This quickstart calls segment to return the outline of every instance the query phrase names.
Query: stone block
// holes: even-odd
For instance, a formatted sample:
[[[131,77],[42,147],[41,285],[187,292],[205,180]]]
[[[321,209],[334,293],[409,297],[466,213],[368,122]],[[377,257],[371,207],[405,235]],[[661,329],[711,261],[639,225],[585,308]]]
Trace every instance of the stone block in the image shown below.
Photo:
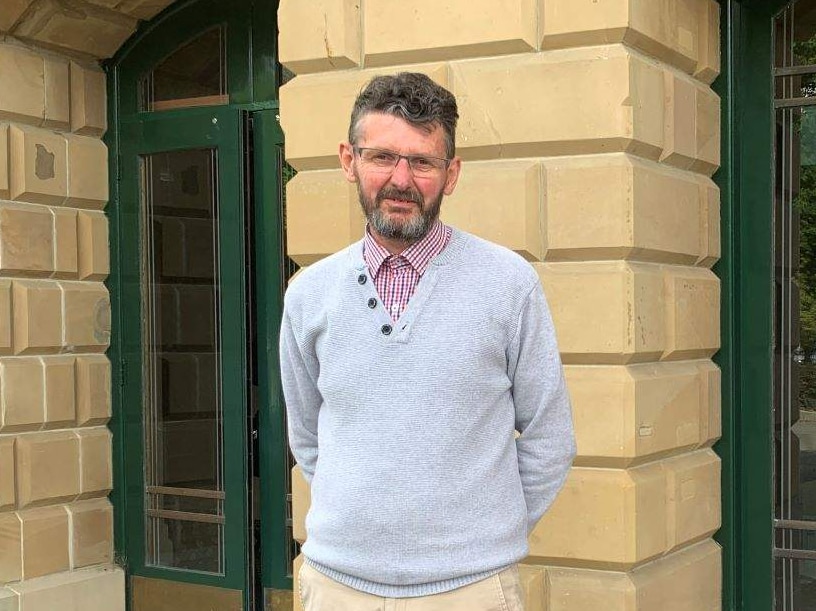
[[[54,506],[27,510],[18,513],[22,524],[23,546],[23,576],[26,580],[50,574],[66,571],[70,568],[69,551],[69,531],[68,514],[63,506]]]
[[[0,279],[0,355],[7,355],[12,353],[12,304],[11,300],[12,294],[12,281],[5,279]]]
[[[109,565],[53,574],[11,585],[9,589],[18,594],[21,605],[21,611],[53,611],[60,608],[69,611],[125,611],[125,595],[124,572],[118,567]]]
[[[34,0],[6,0],[0,10],[0,32],[9,32],[17,21]]]
[[[286,152],[288,161],[297,171],[339,168],[338,144],[347,139],[350,114],[355,98],[370,79],[379,74],[391,74],[402,71],[421,71],[443,86],[449,87],[447,66],[443,64],[425,64],[379,69],[346,71],[306,75],[293,79],[280,89],[281,123],[287,136]]]
[[[70,356],[53,356],[49,357],[40,357],[44,369],[45,429],[67,428],[73,426],[76,420],[75,391],[75,358]]]
[[[295,74],[302,74],[310,72],[320,72],[357,67],[361,62],[361,27],[360,2],[353,0],[283,0],[280,4],[278,10],[280,61]]]
[[[564,487],[548,511],[529,536],[530,561],[619,570],[625,570],[664,553],[667,548],[667,507],[665,470],[660,463],[653,463],[626,470],[573,467]]]
[[[700,373],[702,383],[701,388],[701,402],[709,406],[707,417],[701,417],[701,442],[698,447],[710,447],[722,436],[721,391],[721,372],[718,366],[710,361],[698,361],[697,365]]]
[[[365,219],[359,203],[356,186],[346,181],[340,170],[301,172],[287,183],[287,254],[300,266],[308,265],[347,246],[362,237],[365,225]]]
[[[101,137],[107,129],[107,110],[105,77],[104,73],[96,69],[86,67],[75,62],[71,62],[70,69],[71,101],[71,132],[83,135]]]
[[[720,4],[715,0],[703,0],[698,3],[699,48],[697,64],[694,73],[695,77],[708,84],[713,82],[720,72],[721,59],[720,48]]]
[[[677,73],[667,70],[664,74],[665,100],[666,106],[664,136],[664,148],[661,158],[662,162],[684,169],[690,169],[694,163],[697,150],[696,139],[696,122],[697,116],[696,95],[697,87],[692,80],[684,77]]]
[[[712,356],[720,347],[720,281],[710,270],[698,268],[666,266],[664,271],[666,315],[665,351],[662,358],[674,360],[694,358],[706,358]]]
[[[76,357],[76,424],[81,427],[101,425],[106,423],[111,417],[111,366],[107,356],[101,355],[81,355]]]
[[[699,266],[711,267],[721,258],[720,203],[720,194],[719,187],[710,179],[706,177],[700,177],[701,200],[705,213],[701,216],[702,226],[700,230],[701,242],[701,257],[694,263]]]
[[[68,153],[68,197],[67,204],[74,207],[102,209],[108,201],[108,163],[107,148],[102,140],[92,137],[69,135],[67,139]]]
[[[722,602],[722,563],[720,546],[711,540],[707,540],[674,553],[637,569],[632,572],[629,577],[634,588],[634,609],[662,609],[666,610],[697,609],[720,609]],[[607,604],[603,609],[610,609]]]
[[[108,221],[105,215],[99,212],[80,211],[78,215],[77,230],[79,261],[79,279],[84,280],[104,280],[110,271],[109,256]]]
[[[293,538],[301,543],[306,540],[306,535],[305,520],[310,504],[310,487],[303,476],[299,467],[295,466],[292,470],[291,483],[292,505],[292,518]]]
[[[135,30],[138,21],[127,16],[111,11],[103,11],[88,4],[64,4],[55,0],[41,0],[19,25],[15,29],[15,35],[43,45],[76,51],[102,59],[111,57]]]
[[[6,511],[15,507],[16,503],[15,463],[15,437],[11,436],[0,437],[0,512]]]
[[[9,130],[10,158],[10,191],[11,199],[40,204],[59,205],[63,203],[67,195],[67,148],[65,138],[57,133],[35,128],[11,125]]]
[[[600,609],[607,611],[638,611],[634,601],[635,589],[628,575],[622,572],[616,572],[570,568],[554,566],[547,567],[548,595],[546,611],[580,611]]]
[[[79,494],[79,439],[72,431],[53,431],[52,432],[34,433],[18,437],[17,444],[17,467],[18,507],[22,508],[32,506],[72,500]]]
[[[709,88],[701,86],[696,89],[696,124],[695,128],[696,150],[696,159],[691,169],[710,176],[720,167],[720,97]]]
[[[704,179],[716,191],[716,186],[709,180],[624,154],[611,154],[583,157],[550,158],[543,160],[543,205],[546,211],[546,260],[551,261],[621,259],[686,264],[709,260],[710,221],[706,204],[709,191],[701,186]]]
[[[92,352],[102,352],[109,346],[111,317],[109,295],[104,285],[100,283],[60,282],[64,297],[64,328],[65,350],[73,352],[87,351]]]
[[[6,588],[0,588],[0,611],[19,611],[19,598],[16,592]]]
[[[42,363],[38,357],[29,358],[7,358],[0,360],[0,416],[0,432],[30,431],[42,429],[45,419],[44,396],[44,379]]]
[[[98,564],[106,564],[111,562],[113,557],[113,513],[111,503],[106,499],[96,499],[92,500],[74,503],[66,507],[69,515],[71,528],[71,568],[75,569]]]
[[[70,128],[70,77],[68,60],[48,56],[44,60],[44,81],[45,109],[42,125],[47,128],[65,131]]]
[[[706,0],[653,1],[649,0],[612,0],[600,3],[589,0],[545,0],[541,5],[543,28],[543,47],[550,48],[597,45],[622,42],[688,73],[698,73],[713,78],[709,71],[714,68],[710,45],[712,41],[711,22]]]
[[[628,467],[681,451],[709,445],[720,435],[719,369],[709,361],[691,361],[675,363],[645,363],[625,366],[569,365],[564,368],[571,397],[578,449],[577,466],[610,467]]]
[[[78,610],[119,611],[126,611],[125,596],[125,573],[119,566],[110,565],[73,572],[71,576],[75,578],[73,590]]]
[[[51,211],[54,216],[54,272],[52,277],[62,279],[76,279],[78,272],[78,236],[77,225],[78,211],[74,209],[54,208]]]
[[[511,249],[531,261],[541,261],[544,257],[545,248],[544,235],[546,222],[541,203],[541,167],[537,162],[530,160],[504,162],[470,162],[466,164],[454,194],[445,199],[441,211],[442,221]]]
[[[105,426],[87,429],[80,429],[76,431],[80,446],[80,498],[88,498],[106,496],[112,488],[112,464],[111,433]]]
[[[665,82],[666,102],[664,133],[664,149],[661,155],[661,161],[670,165],[710,175],[719,167],[720,147],[720,99],[711,89],[692,80],[688,77],[667,70],[664,75]]]
[[[432,0],[418,0],[409,4],[398,0],[381,0],[364,4],[364,45],[366,66],[374,66],[468,58],[482,56],[492,56],[533,51],[538,47],[538,18],[536,0],[500,0],[480,5],[477,11],[468,0],[454,0],[440,4]]]
[[[663,145],[663,106],[653,102],[664,98],[662,70],[619,44],[606,47],[572,49],[456,63],[451,65],[453,90],[459,103],[458,152],[464,159],[568,155],[610,152],[628,152],[656,160]]]
[[[172,0],[124,0],[119,3],[117,10],[140,20],[149,20],[170,4],[172,3]]]
[[[62,294],[58,283],[45,280],[14,280],[12,284],[14,309],[13,320],[15,354],[44,353],[53,353],[59,351],[62,341]]]
[[[702,540],[714,534],[720,528],[721,502],[720,488],[721,464],[720,458],[710,449],[704,449],[692,453],[666,459],[663,464],[666,470],[668,511],[667,536],[668,549],[673,549],[687,544],[692,541]]]
[[[3,76],[3,85],[0,91],[0,120],[17,121],[37,125],[41,123],[45,114],[44,73],[44,61],[40,55],[23,47],[7,44],[0,44],[0,72]]]
[[[39,206],[31,206],[0,203],[0,273],[7,275],[25,275],[31,277],[48,277],[53,271],[54,231],[53,217],[49,209]]]
[[[10,198],[9,153],[9,128],[8,124],[0,123],[0,199],[6,199]]]
[[[547,263],[533,263],[545,289],[557,332],[562,358],[565,363],[602,364],[619,364],[655,360],[662,354],[665,344],[664,288],[661,266],[642,263],[617,262]]]
[[[16,512],[0,513],[0,583],[7,583],[22,580],[22,524]]]

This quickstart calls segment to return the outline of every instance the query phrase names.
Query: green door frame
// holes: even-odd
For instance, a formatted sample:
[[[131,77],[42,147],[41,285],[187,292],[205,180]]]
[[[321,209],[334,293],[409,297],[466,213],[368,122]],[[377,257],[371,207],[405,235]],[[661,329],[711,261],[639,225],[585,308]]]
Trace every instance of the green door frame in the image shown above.
[[[113,414],[110,426],[114,434],[114,487],[111,497],[114,507],[114,538],[117,560],[127,567],[132,563],[134,550],[128,546],[128,530],[134,523],[127,501],[138,485],[128,473],[125,442],[128,428],[133,426],[135,415],[124,410],[127,400],[122,391],[126,380],[142,373],[124,358],[123,333],[130,321],[141,318],[122,298],[122,288],[134,279],[127,269],[126,258],[136,254],[123,252],[123,243],[136,220],[121,202],[128,178],[122,172],[123,147],[127,148],[124,126],[130,121],[150,120],[151,115],[164,118],[183,117],[194,109],[151,113],[138,111],[136,78],[184,42],[220,22],[228,25],[227,50],[229,107],[235,116],[239,112],[251,114],[255,129],[253,162],[257,170],[253,187],[256,201],[254,221],[258,326],[259,418],[262,536],[261,586],[270,589],[292,589],[292,580],[286,551],[288,458],[277,358],[277,339],[282,308],[284,249],[281,203],[282,193],[283,137],[277,114],[281,69],[277,61],[277,2],[262,0],[179,0],[141,27],[104,66],[108,77],[108,131],[104,139],[109,148],[110,182],[110,203],[107,210],[110,220],[111,273],[107,282],[112,304],[112,341],[109,355],[112,362]]]
[[[212,107],[157,114],[121,123],[122,145],[120,149],[121,178],[120,223],[118,230],[118,268],[122,281],[119,288],[121,322],[119,346],[123,374],[120,409],[125,418],[122,434],[125,482],[126,526],[124,546],[128,551],[130,574],[243,590],[247,589],[247,461],[234,458],[248,455],[246,368],[244,337],[246,333],[244,282],[244,202],[241,165],[243,146],[241,113],[229,107]],[[221,363],[223,430],[223,472],[225,499],[224,516],[225,563],[223,576],[193,571],[150,566],[146,563],[144,495],[145,472],[142,382],[142,288],[140,247],[142,243],[141,185],[140,156],[152,154],[202,148],[214,149],[216,153],[219,211],[218,215],[221,325]]]
[[[722,280],[722,347],[716,359],[722,370],[722,438],[715,448],[722,459],[723,526],[716,537],[723,547],[724,609],[766,611],[774,607],[773,562],[773,415],[772,411],[773,323],[773,142],[772,17],[787,4],[787,0],[721,0],[722,72],[714,87],[722,99],[722,167],[714,177],[721,189],[722,259],[714,269]]]

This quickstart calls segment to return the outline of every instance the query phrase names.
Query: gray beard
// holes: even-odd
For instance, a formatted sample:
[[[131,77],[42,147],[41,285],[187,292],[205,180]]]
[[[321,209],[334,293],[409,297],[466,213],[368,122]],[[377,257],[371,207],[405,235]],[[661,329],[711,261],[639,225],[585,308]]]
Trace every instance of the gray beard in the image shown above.
[[[395,221],[387,217],[380,206],[382,201],[391,196],[385,188],[379,192],[374,203],[363,195],[358,181],[358,196],[361,207],[371,228],[382,237],[411,244],[424,238],[438,218],[443,196],[441,192],[438,198],[426,206],[419,193],[406,193],[408,199],[414,201],[419,207],[419,214],[406,221]]]

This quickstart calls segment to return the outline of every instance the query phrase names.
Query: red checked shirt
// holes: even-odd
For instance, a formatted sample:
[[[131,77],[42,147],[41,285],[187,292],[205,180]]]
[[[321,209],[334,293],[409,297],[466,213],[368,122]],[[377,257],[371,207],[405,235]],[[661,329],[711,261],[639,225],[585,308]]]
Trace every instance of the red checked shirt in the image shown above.
[[[413,244],[400,254],[392,255],[373,238],[367,229],[364,240],[364,260],[374,280],[377,291],[386,310],[394,321],[397,321],[404,311],[422,276],[433,258],[444,250],[451,238],[452,229],[437,220],[425,237]]]

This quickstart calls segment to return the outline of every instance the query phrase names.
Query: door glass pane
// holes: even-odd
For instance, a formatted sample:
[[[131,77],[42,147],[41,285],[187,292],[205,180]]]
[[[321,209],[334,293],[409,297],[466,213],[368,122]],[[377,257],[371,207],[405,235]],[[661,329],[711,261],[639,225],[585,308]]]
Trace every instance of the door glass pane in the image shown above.
[[[212,148],[152,154],[142,158],[143,201],[142,212],[142,248],[144,332],[143,344],[145,436],[147,562],[154,565],[223,573],[223,421],[222,416],[218,244],[217,158]]]
[[[209,30],[179,48],[160,62],[141,80],[141,110],[146,111],[166,110],[176,108],[222,104],[228,103],[226,79],[225,42],[225,30],[220,26]]]

